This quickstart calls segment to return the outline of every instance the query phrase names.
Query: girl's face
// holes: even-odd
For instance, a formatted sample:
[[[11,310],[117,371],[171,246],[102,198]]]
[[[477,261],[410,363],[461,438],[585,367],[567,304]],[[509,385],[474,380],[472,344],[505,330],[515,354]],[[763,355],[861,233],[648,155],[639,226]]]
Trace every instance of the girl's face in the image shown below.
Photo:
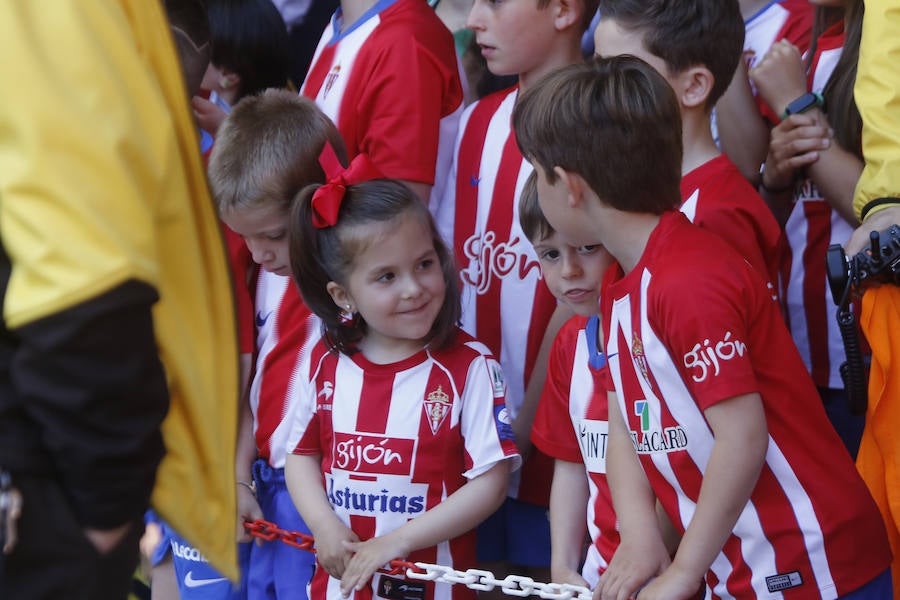
[[[367,335],[358,345],[366,358],[377,363],[397,362],[421,350],[428,341],[429,334],[444,302],[446,286],[441,266],[428,225],[410,215],[402,215],[390,222],[359,226],[365,230],[352,233],[371,240],[354,259],[344,285],[333,282],[328,283],[328,291],[339,308],[346,310],[348,303],[353,311],[358,311],[368,326]]]

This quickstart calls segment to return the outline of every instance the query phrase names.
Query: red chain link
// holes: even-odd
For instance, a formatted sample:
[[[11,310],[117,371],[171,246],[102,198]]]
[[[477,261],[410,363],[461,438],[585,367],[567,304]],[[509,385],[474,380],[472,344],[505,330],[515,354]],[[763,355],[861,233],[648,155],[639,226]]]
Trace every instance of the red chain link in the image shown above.
[[[315,553],[315,540],[313,536],[297,531],[290,531],[279,528],[274,522],[259,519],[252,521],[244,521],[244,527],[250,535],[270,542],[278,540],[290,546],[303,550]],[[419,573],[427,573],[424,569],[417,567],[414,563],[397,558],[389,562],[390,569],[379,569],[380,572],[392,575],[403,574],[409,569]]]

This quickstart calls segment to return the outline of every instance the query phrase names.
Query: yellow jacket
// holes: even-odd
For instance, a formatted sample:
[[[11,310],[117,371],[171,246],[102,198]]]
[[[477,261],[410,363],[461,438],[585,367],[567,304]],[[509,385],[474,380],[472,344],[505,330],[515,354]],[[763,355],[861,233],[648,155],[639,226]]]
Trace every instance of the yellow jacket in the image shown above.
[[[865,0],[865,13],[859,55],[859,63],[854,92],[857,105],[864,124],[862,141],[865,166],[858,183],[853,203],[854,210],[858,218],[865,204],[879,198],[900,196],[900,140],[900,79],[897,75],[897,68],[900,63],[900,5],[894,0]],[[887,206],[881,205],[868,212],[867,216]]]
[[[159,514],[196,546],[224,574],[236,579],[234,458],[237,423],[238,376],[233,303],[224,247],[209,193],[181,72],[163,10],[156,0],[3,0],[0,9],[0,169],[0,238],[12,264],[2,314],[7,327],[14,329],[89,300],[130,280],[140,280],[155,288],[160,298],[153,310],[154,329],[172,400],[162,431],[168,451],[160,467],[152,501]]]

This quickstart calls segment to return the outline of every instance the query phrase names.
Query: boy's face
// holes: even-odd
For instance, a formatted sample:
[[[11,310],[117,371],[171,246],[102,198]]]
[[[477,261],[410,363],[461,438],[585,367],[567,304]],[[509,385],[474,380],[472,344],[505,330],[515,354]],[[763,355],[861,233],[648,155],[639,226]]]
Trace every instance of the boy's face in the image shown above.
[[[558,233],[554,232],[546,238],[534,243],[534,249],[540,260],[543,276],[550,291],[559,300],[571,308],[574,313],[583,316],[590,316],[598,312],[599,293],[604,273],[613,260],[603,246],[598,245],[577,247],[566,244]]]
[[[674,90],[673,79],[664,60],[648,51],[644,46],[642,36],[638,32],[622,29],[614,19],[601,18],[594,32],[595,55],[601,57],[614,57],[628,54],[643,60],[661,74]]]
[[[287,231],[288,217],[287,211],[276,203],[270,202],[261,206],[236,208],[224,213],[221,218],[230,228],[242,237],[251,253],[253,260],[265,270],[278,275],[287,276],[291,274]]]
[[[550,44],[557,35],[550,6],[538,9],[538,0],[475,0],[465,25],[475,32],[477,42],[485,59],[488,68],[494,75],[512,75],[526,73],[539,68],[550,56]]]

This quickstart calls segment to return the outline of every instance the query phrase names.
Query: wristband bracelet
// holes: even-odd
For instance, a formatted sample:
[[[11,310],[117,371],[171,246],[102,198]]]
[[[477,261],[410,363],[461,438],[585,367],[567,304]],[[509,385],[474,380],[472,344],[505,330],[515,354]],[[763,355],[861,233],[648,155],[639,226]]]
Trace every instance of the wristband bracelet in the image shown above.
[[[862,223],[872,210],[878,207],[885,207],[891,205],[900,205],[900,198],[896,197],[880,197],[882,198],[877,198],[865,204],[860,211],[859,218]]]
[[[781,188],[771,188],[765,184],[765,168],[766,162],[765,161],[760,165],[759,174],[759,187],[763,190],[770,194],[778,194],[785,193],[793,187],[793,180],[788,186]]]
[[[257,495],[257,489],[255,481],[245,482],[247,481],[237,481],[236,483],[245,487],[255,496]]]

